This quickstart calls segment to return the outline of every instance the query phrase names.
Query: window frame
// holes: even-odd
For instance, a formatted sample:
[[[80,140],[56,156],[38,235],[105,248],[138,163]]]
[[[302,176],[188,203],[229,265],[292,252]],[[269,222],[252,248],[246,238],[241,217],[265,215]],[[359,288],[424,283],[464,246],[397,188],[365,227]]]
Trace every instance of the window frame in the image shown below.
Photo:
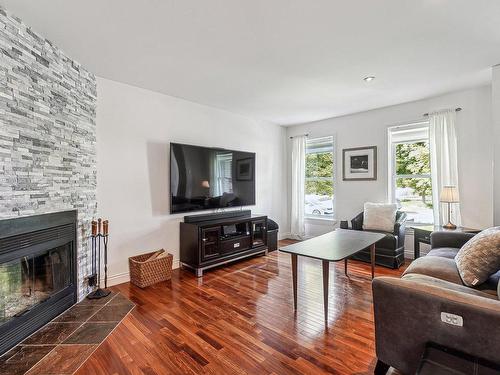
[[[217,153],[215,159],[215,167],[216,171],[215,176],[216,180],[215,182],[216,184],[214,188],[216,192],[214,193],[217,195],[222,195],[222,193],[226,191],[232,193],[233,191],[232,170],[233,166],[232,159],[232,153],[227,153],[221,154]],[[217,173],[219,168],[223,163],[224,174],[220,175]],[[223,186],[220,192],[219,190],[219,186]],[[226,176],[226,172],[230,172],[227,174]],[[227,189],[225,188],[227,185]]]
[[[429,135],[430,121],[422,121],[418,122],[403,125],[393,126],[388,128],[388,135],[387,139],[388,145],[388,165],[389,169],[388,178],[388,202],[397,203],[396,198],[396,183],[398,178],[428,178],[432,184],[432,170],[427,174],[412,174],[396,175],[396,146],[399,144],[408,144],[422,142],[426,142],[430,143],[430,137],[422,137],[408,138],[407,140],[397,141],[392,141],[393,134],[397,132],[406,130],[408,131],[425,129]],[[419,225],[423,226],[428,225],[432,225],[435,223],[413,222],[414,225]]]
[[[332,177],[306,177],[306,170],[304,170],[304,184],[308,181],[326,181],[330,180],[334,191],[332,202],[333,212],[331,216],[325,215],[306,214],[304,211],[304,217],[306,221],[326,222],[330,223],[335,221],[336,209],[336,196],[335,192],[336,180],[336,159],[337,161],[336,152],[336,137],[333,135],[323,135],[319,136],[309,137],[306,139],[305,156],[309,153],[307,151],[308,147],[307,146],[308,142],[324,138],[330,138],[331,140],[332,152],[331,150],[333,163],[332,170]],[[306,193],[304,185],[304,207],[305,207],[305,197]]]

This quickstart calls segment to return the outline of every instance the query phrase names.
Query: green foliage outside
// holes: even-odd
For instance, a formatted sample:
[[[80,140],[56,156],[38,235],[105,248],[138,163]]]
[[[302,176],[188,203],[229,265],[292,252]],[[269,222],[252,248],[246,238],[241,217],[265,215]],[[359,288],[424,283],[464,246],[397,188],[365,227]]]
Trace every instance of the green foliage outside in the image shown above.
[[[427,142],[418,142],[414,143],[402,143],[396,145],[396,171],[397,175],[423,175],[430,174],[430,157],[429,146]],[[432,188],[430,178],[398,178],[396,182],[396,186],[402,188],[411,188],[422,198],[422,203],[427,207],[432,208]]]
[[[306,171],[305,194],[312,194],[333,196],[334,190],[332,181],[333,175],[333,154],[330,152],[326,153],[316,153],[306,154],[306,158],[305,162],[306,166]],[[325,178],[320,180],[308,180],[308,178]]]

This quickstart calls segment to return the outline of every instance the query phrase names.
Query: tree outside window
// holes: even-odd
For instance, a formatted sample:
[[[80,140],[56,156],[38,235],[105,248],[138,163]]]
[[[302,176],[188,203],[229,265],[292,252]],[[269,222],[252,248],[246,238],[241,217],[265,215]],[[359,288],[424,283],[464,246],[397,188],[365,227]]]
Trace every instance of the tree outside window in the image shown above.
[[[401,206],[401,210],[407,212],[409,220],[418,223],[433,223],[433,215],[432,192],[430,160],[429,142],[426,140],[422,141],[394,143],[395,173],[395,196],[397,203]]]
[[[334,179],[334,172],[333,137],[321,137],[323,138],[308,139],[306,144],[305,169],[305,212],[306,216],[329,218],[333,218]]]

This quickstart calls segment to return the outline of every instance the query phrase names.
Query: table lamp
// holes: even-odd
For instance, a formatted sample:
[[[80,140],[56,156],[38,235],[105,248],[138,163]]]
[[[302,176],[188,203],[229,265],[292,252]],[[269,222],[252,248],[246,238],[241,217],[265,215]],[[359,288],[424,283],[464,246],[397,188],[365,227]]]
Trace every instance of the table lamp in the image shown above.
[[[448,203],[448,222],[447,224],[443,226],[443,228],[448,229],[456,229],[457,227],[455,224],[451,223],[451,207],[450,209],[451,203],[458,203],[459,201],[459,196],[458,189],[454,186],[444,186],[441,192],[440,197],[440,202],[447,203]]]
[[[210,184],[208,180],[205,180],[201,181],[201,187],[205,189],[206,190],[205,195],[204,206],[207,207],[209,206],[210,198]]]

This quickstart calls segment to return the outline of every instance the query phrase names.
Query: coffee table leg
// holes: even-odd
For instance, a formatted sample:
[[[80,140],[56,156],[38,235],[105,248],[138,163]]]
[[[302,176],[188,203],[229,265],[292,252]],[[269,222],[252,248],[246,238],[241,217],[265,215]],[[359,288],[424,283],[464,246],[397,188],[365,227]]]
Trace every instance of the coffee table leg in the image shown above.
[[[370,246],[371,264],[371,275],[372,279],[374,278],[375,268],[375,244],[373,244]]]
[[[292,268],[293,288],[294,306],[294,310],[297,310],[297,255],[295,254],[291,254]]]
[[[325,322],[328,321],[328,300],[329,280],[329,261],[325,260],[322,261],[323,275],[323,284],[324,304],[324,314]]]
[[[345,276],[348,276],[348,261],[346,257],[344,260],[344,264]]]

